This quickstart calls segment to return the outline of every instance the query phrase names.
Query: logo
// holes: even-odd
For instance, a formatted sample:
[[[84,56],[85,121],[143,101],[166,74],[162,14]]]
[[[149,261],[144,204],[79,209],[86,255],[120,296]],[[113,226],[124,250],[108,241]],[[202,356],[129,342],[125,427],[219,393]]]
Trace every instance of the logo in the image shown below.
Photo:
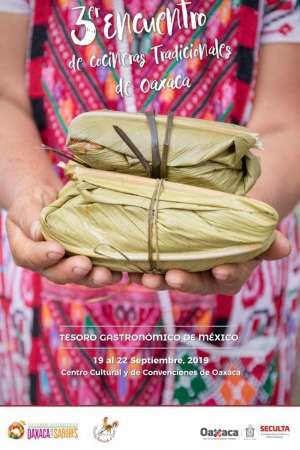
[[[200,435],[205,439],[237,439],[239,435],[239,430],[235,429],[227,429],[217,428],[211,429],[204,427],[200,429]]]
[[[100,442],[108,442],[112,440],[115,436],[116,432],[116,428],[118,427],[119,423],[118,421],[113,421],[110,425],[108,417],[104,417],[101,425],[95,426],[93,432],[95,439]]]
[[[8,428],[8,437],[12,439],[20,439],[24,436],[25,432],[25,422],[21,421],[14,421]]]
[[[21,421],[11,423],[8,429],[8,436],[13,439],[21,439],[24,435],[28,440],[51,439],[78,439],[78,425],[71,423],[55,423],[51,424],[47,423],[28,423],[25,430],[25,422]]]
[[[261,425],[260,428],[260,433],[262,437],[271,438],[283,438],[290,435],[290,427],[287,425]]]
[[[244,438],[247,439],[255,439],[255,428],[251,425],[247,425],[249,426],[245,428]]]
[[[41,439],[78,439],[78,425],[71,423],[60,423],[62,424],[56,423],[52,424],[46,423],[32,423],[27,425],[27,439],[32,440],[32,439],[36,440]]]

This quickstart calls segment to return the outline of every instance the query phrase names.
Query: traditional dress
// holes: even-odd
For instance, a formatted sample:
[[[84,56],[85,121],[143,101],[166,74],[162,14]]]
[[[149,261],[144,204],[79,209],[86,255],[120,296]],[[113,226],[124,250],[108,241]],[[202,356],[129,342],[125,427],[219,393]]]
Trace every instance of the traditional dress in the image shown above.
[[[297,224],[292,214],[280,224],[280,229],[292,243],[292,255],[279,261],[263,261],[236,296],[185,294],[173,291],[151,291],[139,286],[122,283],[101,289],[91,289],[72,285],[58,286],[30,271],[15,266],[10,253],[5,228],[5,212],[1,223],[0,340],[0,404],[79,405],[235,405],[288,404],[291,400],[296,364],[296,344],[299,319],[300,265]],[[28,66],[28,89],[32,102],[34,117],[44,142],[50,146],[64,147],[68,125],[73,117],[84,111],[104,108],[129,111],[145,111],[152,109],[164,115],[173,108],[178,115],[245,124],[249,117],[255,92],[256,64],[260,45],[265,42],[300,42],[300,13],[295,0],[217,0],[191,1],[189,11],[203,11],[207,16],[207,24],[194,30],[175,27],[172,35],[155,33],[126,34],[123,40],[107,39],[103,32],[103,16],[108,13],[129,13],[131,17],[140,12],[149,19],[168,7],[172,12],[178,1],[106,0],[36,0],[29,3],[32,25]],[[65,332],[90,333],[174,333],[239,334],[238,342],[218,342],[151,344],[143,342],[129,343],[111,342],[95,345],[88,342],[68,348],[58,335]],[[206,43],[211,48],[217,41],[231,46],[232,54],[228,59],[212,54],[186,59],[154,61],[152,47],[157,46],[165,52],[177,50],[175,46]],[[97,39],[88,46],[75,46],[70,35],[78,17],[78,6],[98,6],[102,12],[96,20]],[[91,56],[100,57],[111,52],[145,53],[146,64],[88,67]],[[140,89],[142,80],[174,79],[178,75],[190,77],[191,85],[177,90],[167,89],[145,92]],[[95,356],[114,361],[101,367],[108,370],[122,369],[119,376],[62,376],[62,369],[89,370],[96,367]],[[189,370],[196,372],[193,376],[156,375],[124,376],[124,369]],[[133,357],[181,359],[179,364],[154,362],[143,366],[129,361]],[[134,92],[123,98],[114,89],[121,78],[132,83]],[[71,71],[68,65],[74,54],[86,63],[81,71]],[[23,13],[27,9],[24,0],[15,0],[6,4]],[[209,363],[202,366],[197,359],[208,355]],[[203,370],[209,370],[209,375],[203,374]],[[0,6],[5,9],[5,1]]]

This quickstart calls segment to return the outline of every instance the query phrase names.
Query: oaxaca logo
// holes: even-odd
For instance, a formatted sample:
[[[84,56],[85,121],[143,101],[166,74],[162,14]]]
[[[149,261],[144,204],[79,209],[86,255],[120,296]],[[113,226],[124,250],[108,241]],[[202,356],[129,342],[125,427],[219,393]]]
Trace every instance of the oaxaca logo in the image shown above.
[[[112,440],[115,436],[116,432],[116,428],[118,427],[119,423],[118,421],[114,421],[110,424],[109,421],[108,417],[104,417],[102,421],[102,424],[95,426],[93,432],[95,439],[99,441],[100,442],[108,442]]]
[[[78,439],[78,425],[70,423],[56,424],[40,423],[42,424],[28,424],[27,429],[27,439],[31,440],[46,439]]]
[[[203,426],[200,430],[200,435],[205,438],[208,439],[236,439],[239,435],[239,430],[235,429],[231,429],[217,428],[210,429]]]
[[[20,439],[24,436],[25,432],[25,422],[21,421],[14,421],[8,428],[8,437],[12,439]]]

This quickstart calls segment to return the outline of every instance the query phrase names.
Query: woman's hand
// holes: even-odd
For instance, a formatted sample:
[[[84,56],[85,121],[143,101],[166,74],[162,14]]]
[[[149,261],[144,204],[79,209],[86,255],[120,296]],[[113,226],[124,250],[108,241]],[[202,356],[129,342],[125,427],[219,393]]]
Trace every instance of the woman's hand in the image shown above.
[[[57,190],[49,185],[42,185],[29,188],[15,199],[8,211],[7,224],[8,237],[13,258],[16,264],[25,268],[38,272],[57,284],[77,283],[91,287],[100,287],[118,282],[121,278],[121,274],[102,267],[93,267],[89,258],[84,256],[74,256],[65,258],[65,250],[60,244],[54,241],[44,241],[41,231],[39,220],[40,213],[43,207],[49,204],[57,198]],[[204,295],[217,293],[227,295],[233,295],[239,291],[252,272],[262,259],[276,260],[289,255],[290,250],[289,241],[277,230],[275,239],[270,248],[261,257],[243,264],[228,264],[216,267],[212,270],[196,273],[190,273],[179,270],[170,270],[164,276],[147,274],[130,274],[131,281],[141,283],[147,288],[156,289],[173,289],[188,292],[198,293]]]
[[[39,220],[40,213],[43,207],[49,204],[57,198],[57,190],[49,185],[42,185],[29,188],[15,199],[8,211],[7,224],[7,229],[11,252],[15,262],[19,266],[38,272],[57,284],[76,283],[92,287],[100,287],[118,282],[121,278],[121,274],[116,272],[114,273],[105,268],[93,267],[89,258],[84,256],[75,256],[64,258],[65,252],[64,248],[58,243],[54,241],[44,241],[41,231]]]
[[[185,292],[194,293],[198,293],[202,295],[216,294],[231,295],[238,293],[243,285],[249,277],[252,272],[263,259],[273,260],[282,258],[288,256],[290,252],[290,244],[286,237],[277,230],[275,239],[272,245],[264,254],[257,258],[246,263],[238,264],[229,264],[218,266],[208,271],[194,273],[190,273],[180,270],[169,270],[164,276],[160,275],[144,274],[145,275],[135,274],[131,274],[130,278],[132,282],[142,283],[145,287],[153,289],[173,289]]]

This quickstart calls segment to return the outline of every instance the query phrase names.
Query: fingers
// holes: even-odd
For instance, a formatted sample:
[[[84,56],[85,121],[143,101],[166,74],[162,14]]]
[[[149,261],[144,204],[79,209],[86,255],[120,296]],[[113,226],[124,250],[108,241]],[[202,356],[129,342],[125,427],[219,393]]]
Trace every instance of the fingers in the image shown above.
[[[88,257],[82,256],[74,256],[62,260],[53,266],[45,269],[40,273],[51,281],[57,284],[77,283],[84,279],[92,269],[92,264]]]
[[[104,267],[94,267],[91,271],[85,278],[81,280],[81,284],[85,285],[88,287],[102,287],[113,284],[118,283],[121,279],[122,277],[122,273],[118,272],[114,272]]]
[[[217,286],[217,293],[228,295],[234,295],[238,293],[253,271],[259,264],[261,262],[258,260],[253,260],[246,263],[240,264],[228,264],[216,267],[217,268],[212,269],[212,273],[215,279]]]
[[[117,283],[121,280],[122,274],[118,272],[113,272],[106,268],[102,267],[94,267],[93,269],[92,263],[86,256],[74,256],[63,260],[54,266],[42,271],[41,274],[46,277],[51,281],[57,284],[78,284],[93,288],[98,288]]]
[[[166,283],[163,275],[150,274],[144,273],[146,274],[138,273],[129,273],[129,279],[131,283],[134,283],[141,284],[145,287],[149,289],[153,289],[157,290],[168,289],[167,283]]]
[[[161,289],[172,289],[192,293],[198,293],[202,295],[217,294],[232,295],[238,292],[253,270],[259,263],[259,261],[251,261],[246,264],[229,264],[217,267],[211,271],[207,271],[196,273],[190,273],[179,270],[171,270],[166,273],[164,277],[160,275],[145,274],[138,278],[146,288],[158,290]],[[135,276],[130,278],[135,280]]]
[[[275,239],[271,246],[263,255],[248,262],[239,264],[227,264],[216,267],[211,270],[197,273],[190,273],[179,270],[171,270],[166,273],[164,279],[163,276],[147,274],[143,275],[141,280],[144,286],[151,289],[163,289],[168,288],[185,292],[196,293],[203,295],[214,294],[233,295],[239,292],[243,285],[247,280],[252,272],[263,259],[274,260],[288,256],[291,250],[289,240],[281,233],[276,230]]]
[[[14,260],[17,265],[36,271],[53,265],[63,258],[65,251],[61,245],[53,241],[45,241],[35,242],[29,239],[19,227],[9,219],[7,221],[7,231],[12,255]]]
[[[268,250],[262,255],[258,258],[261,259],[274,260],[286,257],[290,254],[291,248],[290,244],[288,240],[281,232],[277,231],[276,230],[275,238],[272,244]]]
[[[189,273],[178,270],[172,270],[166,273],[165,278],[169,288],[185,292],[196,293],[203,295],[219,294],[228,295],[233,295],[239,292],[241,288],[248,278],[254,269],[260,262],[253,260],[248,263],[242,264],[230,264],[219,266],[211,270],[198,273]]]
[[[24,193],[10,209],[8,214],[7,223],[7,229],[12,255],[16,264],[34,271],[39,272],[53,282],[58,284],[77,283],[92,287],[100,287],[120,281],[122,274],[98,267],[93,268],[92,263],[89,258],[82,256],[74,256],[63,260],[65,252],[64,248],[58,243],[54,241],[43,241],[39,219],[42,208],[54,201],[57,197],[57,191],[53,188],[49,186],[40,186]]]
[[[160,290],[164,289],[168,289],[168,286],[163,275],[151,274],[144,273],[142,277],[142,283],[146,288]]]
[[[184,292],[197,293],[204,295],[216,293],[217,289],[217,285],[212,273],[208,271],[195,273],[189,273],[184,271],[178,270],[171,270],[166,273],[165,278],[167,285],[172,289],[182,291]]]
[[[10,242],[11,252],[14,260],[17,265],[40,273],[51,281],[58,284],[76,283],[92,287],[100,287],[120,281],[122,275],[116,272],[112,272],[106,268],[98,267],[93,268],[90,259],[84,256],[76,256],[65,259],[63,259],[65,252],[63,247],[59,244],[53,241],[45,241],[35,242],[29,239],[19,227],[9,219],[7,221],[7,231]]]
[[[13,204],[8,213],[8,218],[15,224],[21,228],[25,235],[35,241],[42,240],[42,234],[39,219],[42,208],[54,201],[57,197],[57,191],[51,187],[46,185],[33,188],[28,192],[24,192],[21,197],[18,198],[18,201]]]
[[[246,263],[242,264],[226,264],[218,266],[212,269],[212,273],[214,277],[218,283],[222,283],[231,284],[240,281],[246,280],[250,274],[260,262],[257,260],[253,260]]]

